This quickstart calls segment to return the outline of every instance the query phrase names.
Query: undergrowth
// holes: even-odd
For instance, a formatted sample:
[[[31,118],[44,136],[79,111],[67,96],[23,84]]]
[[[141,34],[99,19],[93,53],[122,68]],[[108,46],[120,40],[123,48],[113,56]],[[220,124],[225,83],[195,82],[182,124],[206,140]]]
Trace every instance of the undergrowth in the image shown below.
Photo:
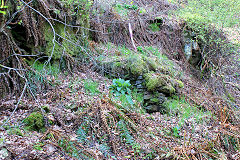
[[[187,20],[190,24],[191,25],[195,25],[199,27],[204,27],[200,24],[213,24],[214,26],[221,27],[232,27],[240,23],[239,14],[240,5],[240,1],[236,0],[228,0],[230,1],[222,0],[210,0],[212,1],[206,0],[188,0],[188,2],[186,3],[181,3],[182,8],[178,11],[179,16]],[[176,0],[170,0],[170,2],[178,3],[177,2]]]
[[[186,3],[181,1],[181,2],[174,0],[170,0],[170,2],[179,4],[180,6],[177,10],[173,11],[173,14],[185,22],[184,30],[184,35],[186,39],[191,34],[190,38],[196,42],[200,47],[201,51],[201,62],[199,62],[197,66],[201,71],[201,78],[207,75],[206,73],[214,74],[219,62],[214,57],[224,56],[236,53],[236,49],[239,44],[238,40],[233,37],[238,37],[231,31],[235,28],[237,28],[240,23],[239,14],[240,5],[240,1],[236,0],[224,1],[226,0],[190,0]],[[235,33],[240,31],[234,31]],[[239,35],[239,33],[236,34]]]
[[[86,93],[93,96],[99,94],[100,92],[98,88],[98,83],[92,80],[84,80],[84,82],[83,80],[84,86]]]
[[[60,73],[59,66],[56,64],[50,64],[45,66],[44,63],[38,62],[29,62],[32,66],[33,69],[27,72],[28,83],[31,89],[34,94],[44,90],[45,88],[46,90],[49,85],[53,86],[56,86],[58,83],[58,74]]]
[[[133,2],[133,1],[129,4],[124,4],[118,3],[113,6],[114,9],[122,18],[127,19],[127,17],[130,9],[131,10],[137,10],[138,8],[138,6],[132,4]]]
[[[203,123],[201,122],[206,121],[209,119],[213,116],[211,112],[209,111],[205,111],[204,109],[200,108],[197,106],[192,106],[187,102],[186,102],[184,98],[174,97],[174,99],[171,99],[165,102],[164,104],[166,107],[168,111],[167,115],[177,117],[179,118],[179,125],[182,126],[187,119],[192,119],[197,123]]]
[[[113,84],[109,87],[110,91],[113,95],[113,100],[120,101],[123,110],[127,110],[129,112],[133,112],[144,113],[143,109],[141,108],[143,101],[143,95],[142,93],[138,93],[138,90],[133,88],[129,80],[125,80],[120,78],[118,79],[113,79]]]

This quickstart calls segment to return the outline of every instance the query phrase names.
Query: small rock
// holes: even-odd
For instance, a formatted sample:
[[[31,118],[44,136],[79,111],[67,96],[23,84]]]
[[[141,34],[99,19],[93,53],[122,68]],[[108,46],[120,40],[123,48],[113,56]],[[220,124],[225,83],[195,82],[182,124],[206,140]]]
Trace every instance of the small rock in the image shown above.
[[[143,100],[148,100],[152,98],[152,95],[150,94],[145,94],[143,98],[145,99]]]
[[[49,144],[46,145],[46,150],[48,154],[51,154],[55,152],[56,150],[56,149],[53,145]]]
[[[193,149],[191,149],[191,154],[195,155],[194,154],[197,152]]]
[[[148,113],[159,112],[160,111],[160,107],[156,105],[150,105],[146,107],[145,108]]]
[[[9,155],[8,150],[6,148],[2,148],[0,151],[0,159],[4,159],[8,157]]]
[[[195,154],[197,152],[193,149],[191,149],[191,154]]]
[[[76,141],[78,136],[75,134],[73,135],[72,135],[70,140],[72,141]]]
[[[139,76],[136,81],[135,84],[136,88],[140,91],[144,91],[142,90],[146,87],[143,86],[144,81],[143,76]]]
[[[176,119],[174,118],[171,119],[172,123],[176,123]]]
[[[200,132],[201,131],[199,126],[196,126],[195,128],[195,132]]]
[[[70,121],[74,119],[75,115],[72,113],[68,113],[66,119],[68,121]]]
[[[5,144],[12,144],[12,142],[10,141],[6,141]]]
[[[53,122],[55,122],[55,119],[53,115],[48,115],[48,119],[52,121]]]

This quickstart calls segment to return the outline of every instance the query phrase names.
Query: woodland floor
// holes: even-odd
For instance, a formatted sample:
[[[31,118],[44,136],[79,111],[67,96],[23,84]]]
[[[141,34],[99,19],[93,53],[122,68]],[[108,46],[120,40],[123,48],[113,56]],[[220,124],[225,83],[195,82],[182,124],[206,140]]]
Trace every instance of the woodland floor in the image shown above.
[[[97,73],[93,72],[87,68],[83,68],[82,72],[75,72],[73,76],[67,76],[62,74],[56,79],[50,79],[56,85],[48,90],[44,95],[36,96],[37,100],[27,98],[23,98],[14,115],[10,118],[8,127],[1,132],[1,137],[5,137],[2,146],[7,146],[11,159],[47,159],[51,160],[70,159],[76,159],[71,153],[74,149],[66,146],[71,144],[86,154],[95,159],[104,159],[104,151],[100,149],[97,141],[88,137],[92,144],[86,145],[79,143],[76,132],[84,114],[95,118],[95,125],[101,126],[102,121],[99,118],[99,107],[102,108],[100,112],[109,112],[114,109],[108,98],[109,92],[108,88],[111,84],[111,80],[101,76]],[[154,148],[158,151],[158,155],[154,155],[156,159],[172,159],[182,156],[184,160],[188,156],[200,157],[206,155],[217,158],[214,154],[210,153],[210,147],[216,145],[220,133],[223,128],[230,127],[230,131],[236,128],[229,126],[225,126],[218,122],[214,116],[210,114],[203,115],[198,122],[195,116],[191,116],[184,120],[183,126],[175,131],[172,129],[177,127],[180,120],[177,116],[165,115],[158,113],[148,114],[129,113],[125,115],[134,122],[136,131],[132,135],[137,143],[141,145],[141,152],[147,153],[151,153],[150,149]],[[47,117],[55,123],[51,127],[50,125],[46,132],[27,131],[24,127],[22,121],[34,110],[40,106],[48,106],[50,110]],[[140,158],[135,158],[136,154],[133,148],[128,148],[121,146],[123,144],[114,144],[116,152],[115,158],[110,158],[114,151],[106,151],[109,155],[108,159],[142,159]],[[98,88],[103,96],[92,96],[87,93],[82,82],[91,79],[99,84]],[[9,106],[14,106],[16,101],[13,100],[1,103],[2,109],[0,122],[2,123],[9,117],[14,109]],[[233,159],[238,159],[240,154],[229,151],[229,155],[222,154],[222,158],[230,157]],[[60,145],[60,140],[66,140],[65,144]],[[106,130],[105,127],[100,129]]]

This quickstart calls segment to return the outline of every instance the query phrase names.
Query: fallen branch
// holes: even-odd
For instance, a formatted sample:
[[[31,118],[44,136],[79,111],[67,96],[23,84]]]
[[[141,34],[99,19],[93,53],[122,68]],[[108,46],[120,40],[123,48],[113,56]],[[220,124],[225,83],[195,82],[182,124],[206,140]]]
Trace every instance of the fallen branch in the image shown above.
[[[3,126],[7,123],[8,123],[9,120],[13,115],[16,111],[20,102],[21,101],[24,94],[26,90],[27,86],[27,81],[24,86],[23,90],[19,99],[16,105],[15,106],[14,110],[13,111],[6,121],[2,124],[0,128],[3,129]]]
[[[232,86],[236,88],[240,91],[240,85],[230,82],[225,82],[226,84],[230,84]]]

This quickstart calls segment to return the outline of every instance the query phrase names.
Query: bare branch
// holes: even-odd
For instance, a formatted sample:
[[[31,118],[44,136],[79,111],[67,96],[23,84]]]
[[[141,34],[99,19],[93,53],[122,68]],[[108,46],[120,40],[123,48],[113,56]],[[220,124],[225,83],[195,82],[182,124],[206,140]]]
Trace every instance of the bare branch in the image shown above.
[[[19,70],[26,71],[26,69],[18,69],[5,66],[1,64],[0,63],[0,67],[10,70],[14,70],[15,71]]]

